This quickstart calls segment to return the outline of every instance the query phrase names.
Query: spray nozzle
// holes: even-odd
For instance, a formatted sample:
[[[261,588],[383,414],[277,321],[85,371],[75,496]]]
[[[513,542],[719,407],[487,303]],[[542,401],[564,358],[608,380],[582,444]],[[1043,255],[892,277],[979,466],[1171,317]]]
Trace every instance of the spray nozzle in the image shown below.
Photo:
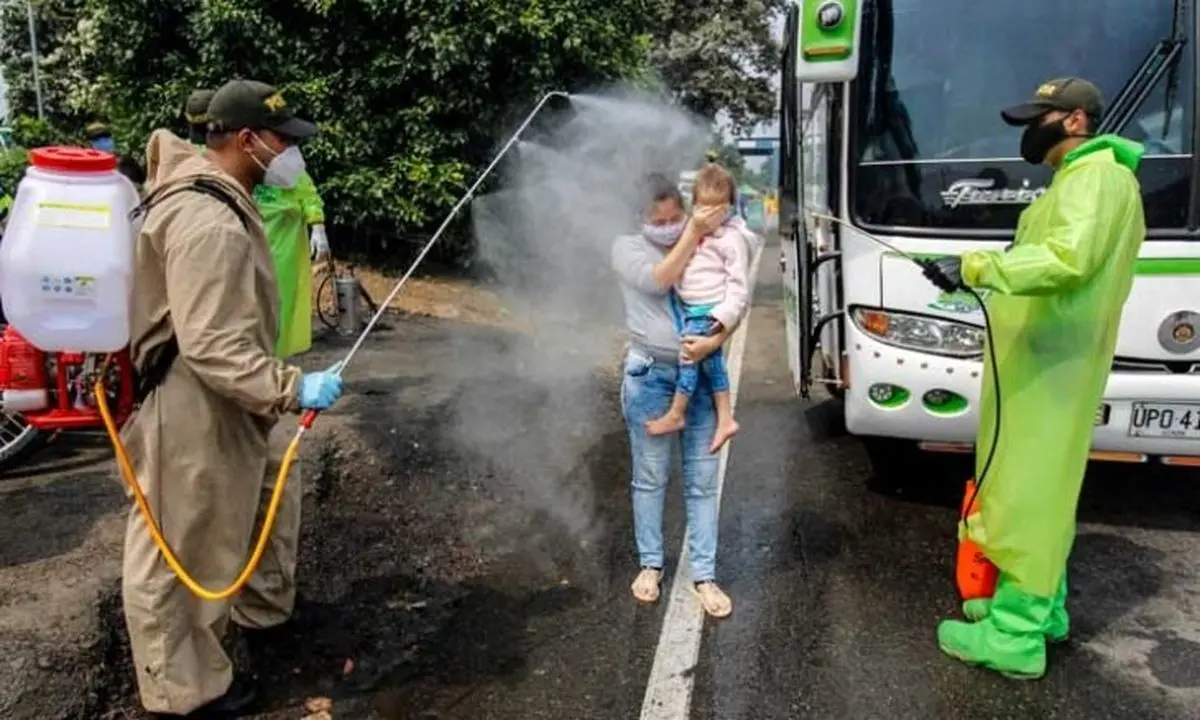
[[[946,256],[938,259],[915,259],[916,263],[922,268],[924,277],[942,291],[951,293],[968,289],[962,278],[962,260],[960,256]]]

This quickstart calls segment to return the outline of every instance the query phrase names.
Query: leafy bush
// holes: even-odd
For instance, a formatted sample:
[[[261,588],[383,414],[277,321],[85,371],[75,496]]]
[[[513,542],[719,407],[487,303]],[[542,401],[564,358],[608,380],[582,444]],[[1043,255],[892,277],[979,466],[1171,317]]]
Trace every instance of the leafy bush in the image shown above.
[[[15,192],[16,187],[28,163],[28,154],[23,148],[13,148],[0,151],[0,198],[7,196],[11,198]]]
[[[120,147],[137,154],[151,129],[162,126],[179,127],[183,100],[194,87],[214,87],[235,76],[265,80],[280,87],[291,104],[319,123],[322,133],[304,149],[312,172],[323,194],[340,252],[355,237],[354,249],[383,257],[406,254],[393,239],[430,230],[456,200],[517,113],[526,113],[541,94],[550,89],[574,90],[610,79],[644,75],[648,38],[639,32],[639,0],[433,0],[405,3],[370,0],[179,0],[57,0],[65,6],[81,3],[77,23],[56,41],[59,72],[81,80],[69,95],[74,106],[62,119],[77,123],[80,116],[107,118]],[[7,39],[20,40],[10,29]]]
[[[548,89],[579,91],[619,78],[649,84],[657,73],[679,83],[675,97],[712,117],[724,106],[735,123],[745,124],[770,114],[771,94],[766,80],[750,82],[743,68],[766,68],[776,51],[768,32],[769,14],[782,0],[753,0],[743,9],[713,0],[224,0],[41,0],[36,4],[45,103],[51,127],[20,130],[27,148],[50,140],[79,142],[83,125],[98,118],[108,122],[122,150],[140,157],[148,132],[165,125],[182,131],[181,107],[188,92],[198,87],[214,87],[235,76],[265,80],[281,88],[289,102],[321,125],[321,135],[304,148],[311,170],[325,199],[336,251],[367,253],[374,262],[404,262],[413,244],[432,230],[494,152],[497,143]],[[0,3],[0,53],[16,114],[32,115],[35,107],[24,3]],[[453,259],[469,250],[464,222],[443,247]],[[650,67],[651,56],[664,58],[662,68]],[[652,52],[665,44],[671,52]]]

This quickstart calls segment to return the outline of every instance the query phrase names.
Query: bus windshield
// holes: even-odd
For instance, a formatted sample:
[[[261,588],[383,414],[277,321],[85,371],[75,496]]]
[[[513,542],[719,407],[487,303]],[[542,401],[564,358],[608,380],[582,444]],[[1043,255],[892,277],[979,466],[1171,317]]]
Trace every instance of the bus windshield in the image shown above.
[[[1116,96],[1158,42],[1173,37],[1176,0],[1014,0],[1010,2],[976,3],[965,13],[960,0],[867,0],[863,31],[863,64],[853,95],[854,209],[862,223],[877,226],[1012,230],[1019,211],[1042,191],[1049,179],[1049,171],[1022,163],[1018,151],[1021,130],[1002,123],[1000,109],[1029,99],[1040,84],[1055,77],[1080,76],[1098,85],[1108,100]],[[1120,134],[1145,144],[1147,155],[1139,174],[1146,198],[1147,221],[1151,228],[1183,228],[1186,224],[1190,187],[1194,81],[1191,16],[1182,19],[1188,44],[1172,68],[1161,77]]]

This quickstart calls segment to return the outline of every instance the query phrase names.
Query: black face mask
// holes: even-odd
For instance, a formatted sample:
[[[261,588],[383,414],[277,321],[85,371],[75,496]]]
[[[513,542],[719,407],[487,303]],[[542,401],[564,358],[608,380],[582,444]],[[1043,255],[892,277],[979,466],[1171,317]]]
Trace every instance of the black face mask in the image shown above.
[[[1022,135],[1020,147],[1020,152],[1023,159],[1030,164],[1039,165],[1043,163],[1051,150],[1061,142],[1071,137],[1091,137],[1086,134],[1070,134],[1065,127],[1065,119],[1040,125],[1032,125],[1026,128]]]

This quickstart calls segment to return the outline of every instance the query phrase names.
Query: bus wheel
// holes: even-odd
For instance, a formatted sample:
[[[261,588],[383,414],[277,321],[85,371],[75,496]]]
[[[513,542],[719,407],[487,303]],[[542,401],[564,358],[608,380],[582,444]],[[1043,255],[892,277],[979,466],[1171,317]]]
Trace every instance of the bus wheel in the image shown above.
[[[862,438],[871,469],[871,473],[867,481],[868,488],[875,492],[890,495],[900,495],[905,493],[911,483],[920,482],[927,475],[923,472],[930,459],[918,447],[916,442],[912,440],[872,436]]]

